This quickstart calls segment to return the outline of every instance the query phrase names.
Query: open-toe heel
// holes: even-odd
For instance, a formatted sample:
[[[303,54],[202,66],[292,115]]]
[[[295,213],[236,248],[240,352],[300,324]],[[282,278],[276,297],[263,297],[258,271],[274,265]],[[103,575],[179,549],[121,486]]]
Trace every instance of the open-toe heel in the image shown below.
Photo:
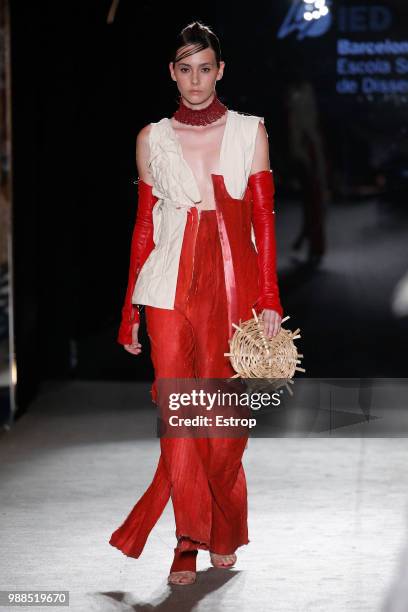
[[[193,584],[196,579],[196,561],[198,550],[193,550],[181,551],[176,547],[174,550],[174,557],[168,578],[168,584],[178,584],[182,585]]]
[[[235,565],[237,558],[236,554],[234,553],[222,555],[220,554],[214,553],[210,551],[210,559],[213,566],[217,568],[229,568]],[[231,562],[229,562],[229,563],[225,561],[225,557],[232,557]]]

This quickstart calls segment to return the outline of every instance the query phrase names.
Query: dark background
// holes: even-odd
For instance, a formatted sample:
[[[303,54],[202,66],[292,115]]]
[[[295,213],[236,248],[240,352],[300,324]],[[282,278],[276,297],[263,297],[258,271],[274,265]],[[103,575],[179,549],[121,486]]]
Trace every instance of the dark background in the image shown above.
[[[192,10],[192,3],[162,4],[121,0],[113,24],[106,22],[111,1],[11,2],[14,181],[14,246],[15,320],[19,407],[24,409],[43,379],[64,378],[150,380],[153,374],[142,312],[143,356],[133,357],[115,342],[127,280],[130,241],[137,204],[135,153],[136,133],[147,123],[172,114],[177,106],[177,89],[168,72],[169,50],[179,30],[196,18],[213,28],[219,37],[226,66],[224,77],[217,85],[218,96],[229,108],[265,117],[271,148],[271,165],[275,172],[280,282],[282,303],[293,327],[301,327],[304,363],[310,376],[406,376],[406,318],[395,320],[389,306],[390,291],[406,269],[406,183],[399,181],[396,199],[376,190],[378,175],[393,169],[400,177],[407,176],[407,105],[403,95],[389,99],[339,96],[335,90],[336,21],[325,35],[298,41],[293,34],[281,40],[276,36],[290,3],[285,1],[251,3],[244,11],[226,2],[207,10]],[[334,255],[331,266],[311,271],[289,265],[286,254],[299,224],[299,189],[291,175],[285,95],[287,84],[298,73],[306,75],[316,90],[332,199],[329,206],[336,220],[328,241]],[[408,23],[406,2],[383,2],[393,13],[393,25],[386,33],[359,32],[347,37],[358,40],[383,38],[404,39]],[[350,7],[364,3],[340,2],[331,8]]]

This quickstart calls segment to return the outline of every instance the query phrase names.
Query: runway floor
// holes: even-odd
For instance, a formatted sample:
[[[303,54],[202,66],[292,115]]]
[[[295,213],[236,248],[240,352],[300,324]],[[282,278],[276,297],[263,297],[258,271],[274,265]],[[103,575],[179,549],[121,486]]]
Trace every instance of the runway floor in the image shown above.
[[[243,460],[248,482],[250,544],[237,550],[238,560],[234,570],[218,570],[210,566],[208,552],[198,552],[198,579],[193,587],[169,587],[166,582],[175,543],[173,511],[171,501],[151,534],[140,559],[129,558],[108,544],[110,536],[152,480],[159,454],[155,412],[148,401],[148,384],[71,382],[46,384],[34,405],[0,440],[2,554],[0,558],[1,589],[61,589],[70,591],[70,610],[111,612],[122,611],[217,611],[314,612],[373,611],[403,612],[402,601],[407,601],[408,513],[407,440],[399,438],[341,438],[329,437],[250,439]]]

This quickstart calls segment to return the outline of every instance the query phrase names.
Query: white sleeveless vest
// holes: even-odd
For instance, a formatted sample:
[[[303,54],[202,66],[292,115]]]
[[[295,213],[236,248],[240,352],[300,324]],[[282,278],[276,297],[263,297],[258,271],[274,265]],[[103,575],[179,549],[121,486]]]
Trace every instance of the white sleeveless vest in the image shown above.
[[[169,118],[164,118],[152,125],[149,136],[150,154],[149,165],[151,170],[153,183],[152,194],[159,198],[153,208],[153,239],[155,246],[149,255],[139,273],[132,296],[132,304],[147,305],[167,309],[173,309],[175,299],[180,258],[188,210],[202,200],[193,172],[183,157],[181,144]],[[227,109],[227,117],[220,152],[220,173],[223,177],[227,191],[232,198],[243,199],[246,190],[252,164],[259,121],[264,122],[264,118],[252,115],[246,115]],[[255,242],[252,227],[252,241]]]

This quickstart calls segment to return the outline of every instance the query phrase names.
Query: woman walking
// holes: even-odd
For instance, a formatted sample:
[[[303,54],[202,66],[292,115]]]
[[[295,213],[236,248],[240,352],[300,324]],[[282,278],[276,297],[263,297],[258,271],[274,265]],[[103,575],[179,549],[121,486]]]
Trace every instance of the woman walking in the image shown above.
[[[235,373],[225,353],[229,348],[228,342],[235,330],[232,324],[252,318],[252,307],[262,316],[266,332],[270,337],[278,333],[283,313],[277,284],[274,206],[274,184],[269,162],[268,136],[262,118],[229,110],[218,98],[214,87],[225,71],[218,39],[210,29],[199,22],[194,22],[183,29],[176,42],[169,71],[180,93],[179,106],[173,116],[145,126],[137,135],[136,156],[138,172],[138,210],[132,241],[129,276],[118,339],[128,352],[137,355],[142,351],[138,336],[140,319],[139,306],[144,305],[155,378],[151,390],[153,402],[159,403],[157,380],[161,378],[228,378]],[[149,534],[171,496],[176,524],[176,543],[168,581],[175,584],[192,584],[196,579],[196,558],[199,549],[208,551],[214,567],[227,568],[235,565],[237,548],[249,543],[247,521],[247,490],[242,458],[247,441],[246,436],[237,438],[160,438],[161,454],[153,480],[120,527],[111,535],[110,543],[128,556],[139,557]]]

